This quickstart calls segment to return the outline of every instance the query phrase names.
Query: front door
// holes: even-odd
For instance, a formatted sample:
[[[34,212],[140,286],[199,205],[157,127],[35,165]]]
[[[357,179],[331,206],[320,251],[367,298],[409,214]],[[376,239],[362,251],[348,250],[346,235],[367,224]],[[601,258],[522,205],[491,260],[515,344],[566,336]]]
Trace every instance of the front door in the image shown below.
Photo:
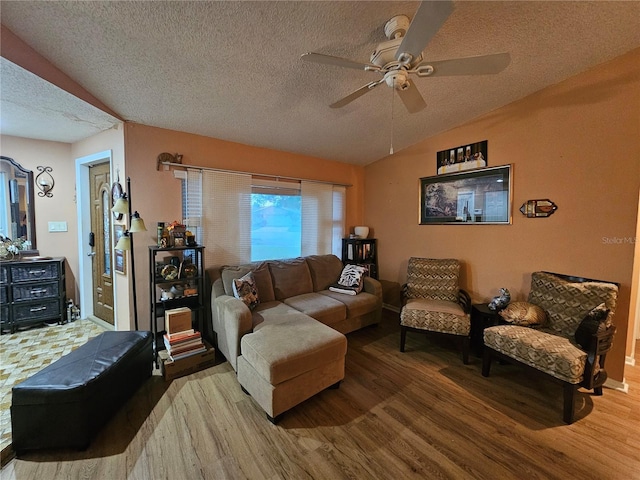
[[[92,241],[93,245],[92,249],[93,307],[94,316],[110,324],[114,325],[112,255],[111,226],[112,214],[111,210],[110,177],[110,166],[108,162],[90,166],[91,229],[93,237]]]

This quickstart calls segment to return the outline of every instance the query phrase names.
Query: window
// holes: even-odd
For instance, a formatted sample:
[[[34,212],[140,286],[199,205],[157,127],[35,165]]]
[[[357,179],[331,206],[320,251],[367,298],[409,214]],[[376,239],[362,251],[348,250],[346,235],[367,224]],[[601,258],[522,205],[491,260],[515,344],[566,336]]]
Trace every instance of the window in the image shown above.
[[[205,263],[213,265],[243,263],[271,259],[291,258],[305,255],[333,253],[340,256],[341,242],[344,232],[346,188],[342,186],[303,181],[283,180],[273,181],[245,174],[189,169],[187,178],[183,180],[183,212],[185,223],[198,226],[197,241],[205,246]]]
[[[251,261],[296,257],[301,255],[301,197],[299,192],[294,195],[288,195],[257,193],[251,193]]]

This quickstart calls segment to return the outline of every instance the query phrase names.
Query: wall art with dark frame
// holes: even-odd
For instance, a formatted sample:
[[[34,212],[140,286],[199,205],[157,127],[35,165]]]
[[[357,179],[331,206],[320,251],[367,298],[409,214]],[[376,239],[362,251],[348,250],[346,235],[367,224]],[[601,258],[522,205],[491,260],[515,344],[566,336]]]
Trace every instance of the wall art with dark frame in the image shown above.
[[[468,171],[420,178],[420,191],[419,224],[424,225],[463,224],[510,224],[512,216],[512,186],[511,165],[506,165]]]
[[[437,174],[442,174],[453,173],[461,171],[465,171],[470,169],[483,168],[488,166],[488,140],[478,142],[464,145],[437,152]]]
[[[126,265],[125,252],[121,250],[114,249],[115,271],[121,274],[126,274]],[[114,246],[118,242],[120,238],[124,235],[125,227],[124,225],[114,225],[114,235],[115,237],[114,242]]]

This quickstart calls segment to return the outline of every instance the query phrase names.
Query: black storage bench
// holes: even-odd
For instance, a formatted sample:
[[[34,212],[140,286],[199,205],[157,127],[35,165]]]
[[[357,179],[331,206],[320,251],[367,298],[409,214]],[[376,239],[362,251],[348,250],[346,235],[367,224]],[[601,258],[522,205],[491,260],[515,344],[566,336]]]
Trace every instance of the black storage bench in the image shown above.
[[[92,437],[151,375],[153,362],[152,333],[147,331],[108,331],[99,335],[12,388],[11,420],[12,426],[12,444],[14,452],[19,453],[27,450],[64,447],[82,449],[87,448]]]

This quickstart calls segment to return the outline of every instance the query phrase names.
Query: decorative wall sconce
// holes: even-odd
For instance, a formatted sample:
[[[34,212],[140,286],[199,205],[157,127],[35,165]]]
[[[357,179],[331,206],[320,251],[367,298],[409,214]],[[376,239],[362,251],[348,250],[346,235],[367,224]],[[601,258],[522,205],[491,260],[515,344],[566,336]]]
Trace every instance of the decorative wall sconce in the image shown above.
[[[558,208],[556,204],[552,201],[548,199],[537,199],[535,200],[529,200],[524,203],[520,208],[522,214],[529,218],[541,218],[548,217],[554,213]]]
[[[43,197],[52,197],[53,195],[51,192],[55,184],[54,178],[51,176],[52,169],[51,167],[37,166],[37,168],[40,172],[35,179],[35,183],[37,187],[40,191],[38,192],[38,196]]]

